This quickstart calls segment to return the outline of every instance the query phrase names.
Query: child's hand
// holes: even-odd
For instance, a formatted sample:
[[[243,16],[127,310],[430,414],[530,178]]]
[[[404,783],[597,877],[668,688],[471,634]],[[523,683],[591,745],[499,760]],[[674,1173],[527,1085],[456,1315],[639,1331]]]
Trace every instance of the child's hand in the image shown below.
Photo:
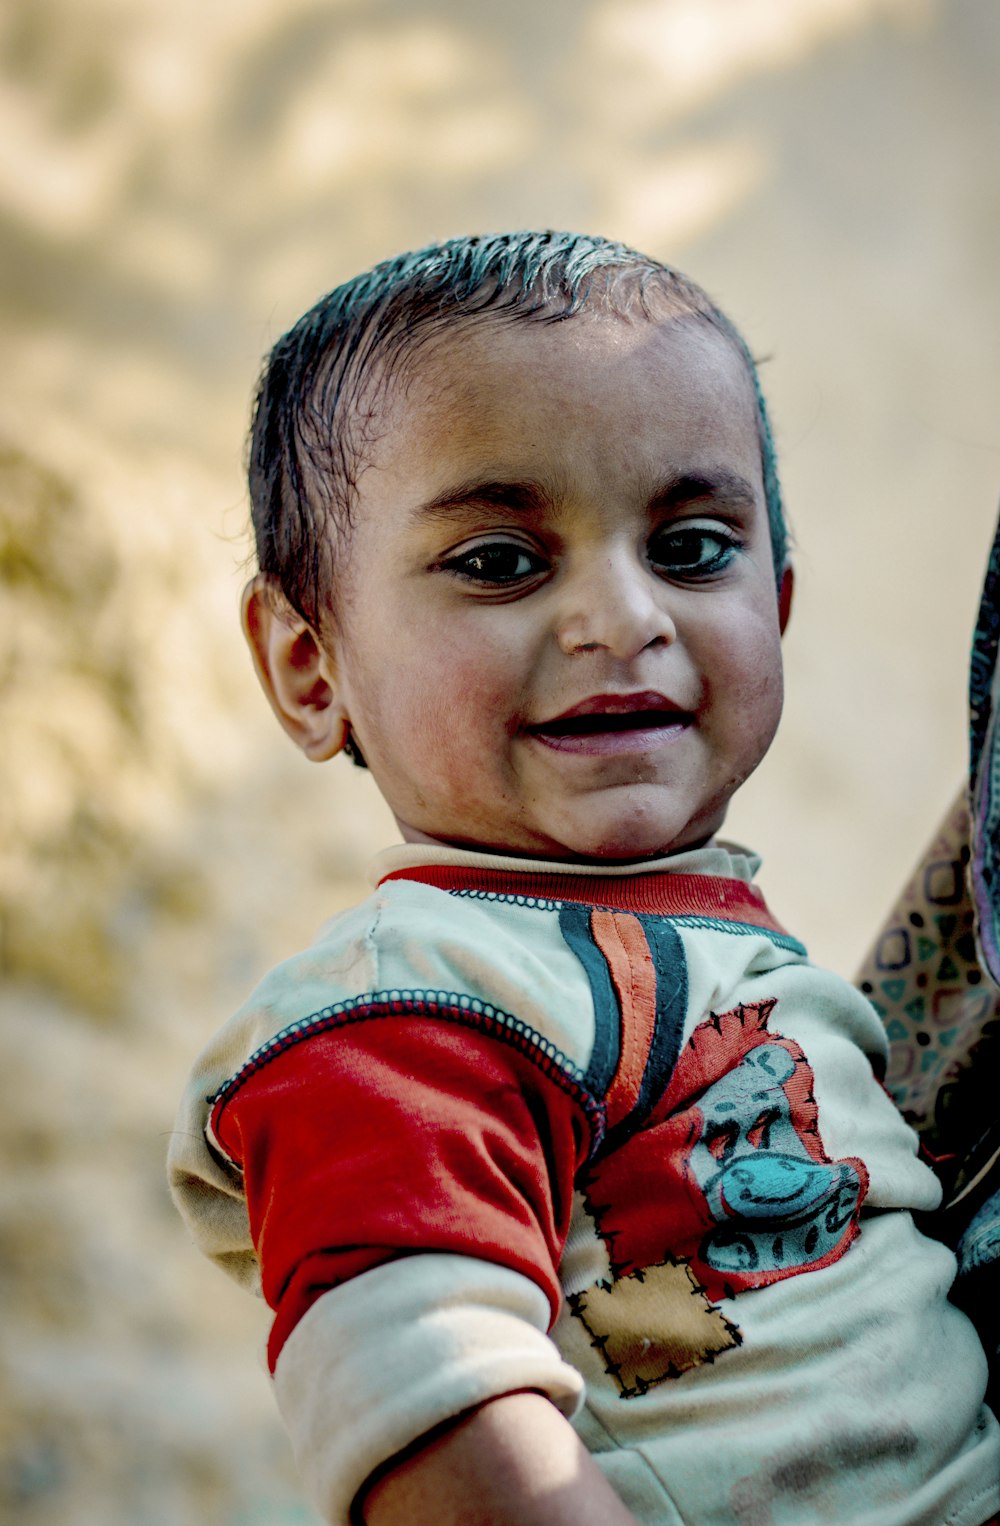
[[[501,1396],[458,1423],[373,1485],[364,1503],[365,1526],[638,1526],[568,1423],[546,1398],[534,1392]]]

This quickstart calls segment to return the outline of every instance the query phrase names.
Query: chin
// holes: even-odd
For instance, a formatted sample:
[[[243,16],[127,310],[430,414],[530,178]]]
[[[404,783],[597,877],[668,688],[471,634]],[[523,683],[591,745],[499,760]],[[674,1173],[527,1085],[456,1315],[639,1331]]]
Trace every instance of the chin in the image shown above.
[[[565,848],[565,856],[585,862],[627,864],[664,857],[702,843],[712,834],[709,830],[699,833],[683,833],[680,838],[674,835],[627,832],[608,833],[585,842],[581,841]]]
[[[660,858],[700,846],[722,826],[725,810],[700,813],[696,820],[676,820],[650,809],[650,812],[631,812],[627,817],[609,820],[602,831],[600,823],[587,822],[588,830],[566,835],[564,853],[568,856],[584,862],[625,864]]]

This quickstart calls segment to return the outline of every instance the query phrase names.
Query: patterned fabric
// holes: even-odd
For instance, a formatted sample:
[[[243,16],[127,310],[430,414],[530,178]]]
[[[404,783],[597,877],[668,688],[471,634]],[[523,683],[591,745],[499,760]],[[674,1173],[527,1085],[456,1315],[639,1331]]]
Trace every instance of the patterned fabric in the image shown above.
[[[1000,642],[1000,523],[990,553],[974,637],[970,673],[970,790],[973,824],[970,881],[978,918],[978,933],[984,968],[1000,987],[1000,731],[1000,670],[997,659]]]
[[[972,1315],[993,1361],[991,1398],[1000,1401],[1000,1300],[996,1283],[1000,1254],[1000,1113],[996,1101],[1000,1062],[1000,622],[1000,524],[988,560],[970,664],[970,781],[954,802],[866,959],[857,981],[882,1017],[891,1046],[887,1085],[905,1115],[917,1129],[944,1187],[943,1207],[926,1223],[932,1232],[956,1249],[960,1271],[953,1298]]]
[[[968,1152],[983,1118],[971,1118],[964,1092],[975,1083],[973,1061],[993,1049],[1000,1037],[1000,992],[984,973],[976,939],[975,913],[966,873],[969,857],[970,818],[964,792],[952,806],[899,899],[858,975],[858,984],[882,1017],[891,1046],[886,1084],[906,1117],[921,1134],[929,1155],[955,1172]]]

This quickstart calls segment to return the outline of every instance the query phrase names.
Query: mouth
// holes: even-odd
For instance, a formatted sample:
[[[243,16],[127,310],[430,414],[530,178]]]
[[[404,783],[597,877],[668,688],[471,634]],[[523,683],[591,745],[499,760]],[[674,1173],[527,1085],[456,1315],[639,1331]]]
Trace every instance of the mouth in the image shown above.
[[[683,734],[694,722],[694,714],[680,708],[664,696],[652,691],[630,694],[594,696],[550,719],[528,727],[529,734],[548,747],[561,751],[588,753],[642,752],[666,743]]]

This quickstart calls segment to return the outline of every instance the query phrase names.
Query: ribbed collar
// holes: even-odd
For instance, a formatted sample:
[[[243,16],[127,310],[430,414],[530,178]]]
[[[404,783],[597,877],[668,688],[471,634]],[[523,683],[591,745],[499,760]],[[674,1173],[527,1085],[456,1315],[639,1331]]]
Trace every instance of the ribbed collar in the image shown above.
[[[590,903],[627,911],[666,915],[699,915],[777,927],[753,881],[760,859],[738,846],[712,842],[700,848],[640,864],[607,866],[521,859],[438,846],[407,844],[384,850],[370,865],[369,876],[374,886],[392,880],[408,880],[445,890]]]

